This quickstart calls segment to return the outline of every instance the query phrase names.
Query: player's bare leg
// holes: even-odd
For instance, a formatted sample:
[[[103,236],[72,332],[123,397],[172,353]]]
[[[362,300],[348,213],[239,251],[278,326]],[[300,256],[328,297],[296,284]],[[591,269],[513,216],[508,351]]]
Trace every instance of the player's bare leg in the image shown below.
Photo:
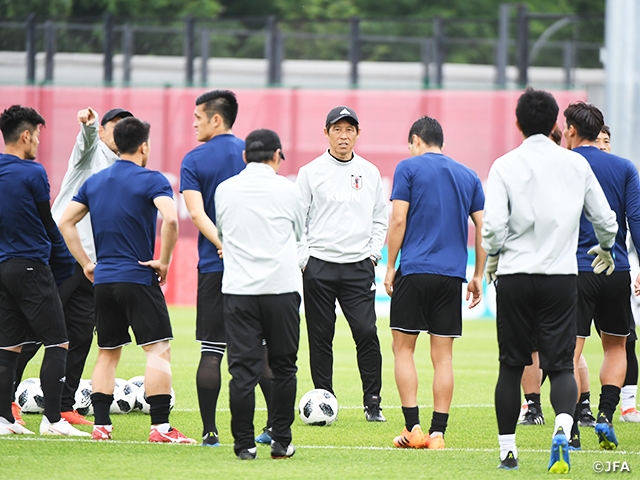
[[[452,357],[453,338],[430,335],[431,357],[434,370],[434,377],[432,386],[434,401],[434,410],[427,440],[428,448],[433,449],[444,449],[444,441],[443,437],[447,426],[450,406],[452,399],[454,384]]]

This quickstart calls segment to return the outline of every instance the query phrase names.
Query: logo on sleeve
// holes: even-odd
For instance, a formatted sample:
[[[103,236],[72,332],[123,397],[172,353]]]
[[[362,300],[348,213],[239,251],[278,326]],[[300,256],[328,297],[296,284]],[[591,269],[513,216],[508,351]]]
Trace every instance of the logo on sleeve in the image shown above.
[[[362,186],[362,176],[360,175],[351,175],[351,186],[356,190],[361,190]]]

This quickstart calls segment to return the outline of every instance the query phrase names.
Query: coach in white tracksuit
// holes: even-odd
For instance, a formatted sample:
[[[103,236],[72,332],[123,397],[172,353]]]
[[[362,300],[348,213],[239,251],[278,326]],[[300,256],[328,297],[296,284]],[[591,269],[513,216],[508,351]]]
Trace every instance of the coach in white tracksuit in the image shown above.
[[[113,129],[121,119],[133,116],[129,111],[119,108],[107,111],[99,123],[98,113],[89,107],[78,111],[77,118],[81,126],[68,162],[68,168],[57,196],[52,206],[51,211],[54,221],[59,222],[65,209],[84,182],[92,175],[114,164],[118,158],[118,150],[113,137]],[[57,286],[64,310],[69,339],[69,348],[66,367],[66,378],[62,396],[62,415],[70,424],[93,424],[73,410],[75,395],[93,339],[93,331],[95,326],[94,311],[93,285],[84,275],[82,267],[76,263],[73,275]],[[77,225],[83,247],[93,262],[97,261],[90,218],[88,213]],[[26,365],[39,349],[39,344],[32,344],[23,349],[19,358],[18,375],[20,377]]]
[[[304,300],[309,342],[311,373],[315,388],[323,388],[333,393],[332,374],[333,359],[332,348],[336,320],[335,303],[337,299],[349,324],[356,344],[358,365],[363,386],[366,420],[371,421],[386,421],[380,410],[381,370],[381,355],[376,326],[375,301],[376,287],[374,269],[380,258],[388,224],[387,204],[379,171],[375,166],[352,151],[360,131],[358,119],[354,111],[348,107],[338,106],[329,112],[325,125],[325,134],[329,140],[329,149],[320,156],[300,169],[297,179],[305,204],[306,218],[305,237],[299,245],[300,266],[303,270]]]

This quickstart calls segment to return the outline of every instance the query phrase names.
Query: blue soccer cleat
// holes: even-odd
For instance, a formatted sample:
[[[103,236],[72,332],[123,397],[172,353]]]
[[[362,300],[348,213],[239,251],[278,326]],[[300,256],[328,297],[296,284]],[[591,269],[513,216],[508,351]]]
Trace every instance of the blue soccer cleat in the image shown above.
[[[569,442],[561,426],[557,431],[552,440],[551,451],[548,467],[548,471],[551,473],[565,474],[570,471],[569,448]]]
[[[518,470],[519,466],[518,464],[518,460],[512,451],[509,451],[505,459],[501,461],[497,468],[501,469],[510,470]]]
[[[271,428],[267,427],[265,427],[260,435],[255,438],[255,442],[259,444],[264,444],[271,445],[272,438],[271,435]]]
[[[612,450],[616,449],[618,445],[618,441],[615,434],[613,425],[609,421],[604,413],[600,413],[597,420],[595,427],[595,432],[598,437],[599,441],[600,448],[607,450]]]

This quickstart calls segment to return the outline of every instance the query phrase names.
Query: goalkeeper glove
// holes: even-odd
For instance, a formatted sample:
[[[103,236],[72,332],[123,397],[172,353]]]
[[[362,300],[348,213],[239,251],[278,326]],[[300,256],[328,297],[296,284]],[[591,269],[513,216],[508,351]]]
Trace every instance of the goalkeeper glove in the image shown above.
[[[588,254],[596,256],[591,265],[593,269],[594,273],[599,274],[606,270],[606,275],[610,275],[615,269],[615,256],[611,250],[612,249],[606,250],[599,245],[597,245],[588,250]]]
[[[499,255],[498,254],[492,255],[488,254],[485,266],[485,270],[484,274],[485,280],[488,286],[497,279],[496,271],[497,271]]]

